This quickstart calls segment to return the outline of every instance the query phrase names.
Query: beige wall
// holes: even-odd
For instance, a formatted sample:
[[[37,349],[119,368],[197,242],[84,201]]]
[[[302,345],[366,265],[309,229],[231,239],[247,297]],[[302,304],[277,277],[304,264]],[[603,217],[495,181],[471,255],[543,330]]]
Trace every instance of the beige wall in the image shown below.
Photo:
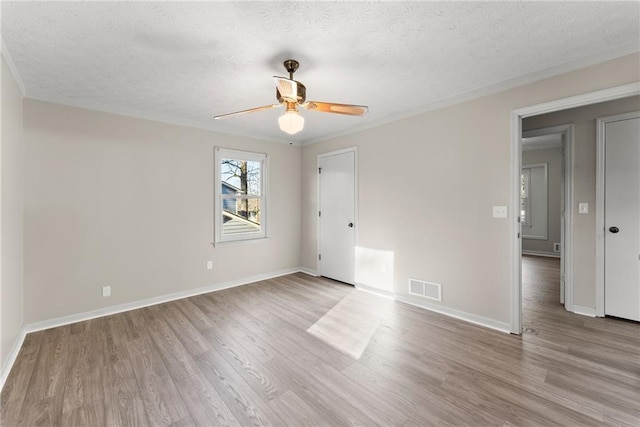
[[[586,307],[595,308],[595,219],[596,179],[595,175],[596,167],[596,118],[605,116],[640,110],[640,96],[623,99],[533,117],[523,120],[523,129],[528,130],[553,126],[563,124],[574,124],[573,175],[574,199],[573,214],[574,230],[574,304]],[[582,202],[589,203],[589,214],[578,214],[578,204]]]
[[[292,146],[62,106],[30,100],[25,100],[26,169],[25,190],[25,318],[28,323],[84,312],[110,306],[298,267],[300,246],[300,148]],[[213,248],[213,180],[214,146],[270,153],[269,196],[269,239],[261,243]],[[102,285],[111,285],[112,297],[101,298]],[[206,260],[213,260],[214,270],[206,271]]]
[[[640,59],[635,54],[531,84],[359,132],[303,147],[302,160],[302,263],[305,268],[316,269],[317,154],[352,146],[358,146],[359,214],[357,225],[358,246],[394,252],[394,287],[396,293],[406,295],[408,277],[442,283],[443,306],[504,323],[510,322],[509,220],[492,218],[492,206],[510,204],[510,113],[514,109],[606,88],[640,81]],[[409,211],[398,211],[395,207],[410,205]],[[587,302],[579,298],[576,303]]]
[[[554,254],[554,242],[561,243],[561,207],[562,165],[563,159],[560,147],[555,149],[548,149],[523,151],[522,156],[522,165],[533,164],[547,163],[548,167],[547,216],[547,223],[548,231],[546,240],[528,239],[522,239],[522,249],[528,251],[542,252]]]
[[[491,206],[509,204],[510,174],[509,114],[513,109],[640,80],[640,56],[632,55],[602,64],[327,141],[301,148],[28,100],[24,104],[25,135],[24,290],[25,323],[30,323],[301,266],[316,269],[316,155],[349,146],[358,146],[359,192],[358,245],[364,248],[393,252],[393,290],[405,296],[408,276],[443,284],[443,306],[505,323],[509,322],[509,220],[491,218]],[[213,149],[214,145],[270,153],[270,239],[264,243],[213,248]],[[100,286],[111,285],[112,297],[101,298]],[[214,270],[206,271],[205,262],[213,259]],[[576,304],[589,305],[587,298],[577,297]],[[405,206],[409,209],[398,213],[396,206]]]
[[[13,79],[3,57],[1,77],[1,101],[2,107],[1,116],[0,173],[0,234],[1,238],[0,255],[0,366],[3,370],[23,324],[23,163],[24,153],[23,130],[23,101],[21,92]]]

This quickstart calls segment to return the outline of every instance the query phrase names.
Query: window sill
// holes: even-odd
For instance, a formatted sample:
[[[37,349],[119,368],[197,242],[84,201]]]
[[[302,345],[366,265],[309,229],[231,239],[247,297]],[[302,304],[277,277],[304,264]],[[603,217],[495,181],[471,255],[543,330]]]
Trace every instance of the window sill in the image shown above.
[[[525,235],[523,234],[522,238],[526,240],[548,240],[547,236],[541,236],[529,235]]]
[[[261,237],[259,238],[246,239],[232,240],[228,240],[216,242],[212,242],[211,244],[214,248],[217,247],[227,247],[238,246],[258,244],[262,243],[266,243],[271,237]]]

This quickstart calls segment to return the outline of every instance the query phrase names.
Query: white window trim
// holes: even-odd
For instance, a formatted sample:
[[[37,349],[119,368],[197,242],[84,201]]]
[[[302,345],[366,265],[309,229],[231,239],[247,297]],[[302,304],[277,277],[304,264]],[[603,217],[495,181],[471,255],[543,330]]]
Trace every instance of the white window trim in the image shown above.
[[[222,148],[223,147],[215,147],[214,180],[214,246],[222,244],[233,244],[258,243],[269,238],[268,229],[268,154]],[[224,236],[222,233],[222,200],[223,198],[222,189],[221,164],[222,158],[228,158],[259,162],[261,163],[261,186],[259,199],[261,199],[261,231],[257,233],[236,234],[232,236]]]

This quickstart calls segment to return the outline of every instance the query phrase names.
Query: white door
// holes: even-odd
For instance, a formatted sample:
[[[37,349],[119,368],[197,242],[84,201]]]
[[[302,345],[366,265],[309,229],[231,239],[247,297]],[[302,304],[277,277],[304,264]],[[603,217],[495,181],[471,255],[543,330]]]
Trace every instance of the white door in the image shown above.
[[[319,156],[319,179],[320,185],[319,222],[320,226],[319,239],[319,269],[320,275],[354,285],[355,252],[355,151],[349,151],[340,153],[323,155]]]
[[[605,187],[604,219],[605,223],[604,237],[605,257],[605,314],[632,320],[640,321],[640,119],[639,117],[605,123]]]

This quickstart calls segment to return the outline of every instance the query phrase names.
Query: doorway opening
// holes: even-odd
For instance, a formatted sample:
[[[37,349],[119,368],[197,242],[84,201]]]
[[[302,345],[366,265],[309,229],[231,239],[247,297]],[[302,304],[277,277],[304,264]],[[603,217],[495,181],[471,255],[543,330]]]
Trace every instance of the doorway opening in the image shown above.
[[[572,171],[573,135],[573,125],[569,124],[523,131],[521,147],[521,196],[520,213],[522,246],[523,264],[521,269],[523,288],[523,298],[531,304],[542,298],[546,304],[563,304],[566,310],[573,311],[573,276],[566,260],[572,257],[573,247],[572,231],[573,225],[571,208],[573,204],[572,176],[565,171]],[[549,259],[543,260],[535,258],[545,257]]]
[[[511,184],[510,211],[519,213],[521,208],[522,160],[522,122],[524,118],[615,100],[640,95],[640,83],[634,83],[612,88],[513,110],[511,116]],[[522,317],[522,247],[520,215],[512,215],[510,227],[510,276],[512,285],[510,298],[511,314],[510,328],[512,333],[521,335],[523,326]],[[574,272],[573,257],[566,253],[571,246],[573,240],[570,236],[573,232],[572,227],[567,227],[564,259],[565,281],[565,306],[568,310],[572,306],[572,311],[577,312],[576,303],[571,299],[575,294],[570,288],[572,284],[571,272]],[[568,203],[564,214],[568,216],[573,203]],[[567,169],[566,177],[571,176],[572,169]],[[595,309],[592,313],[582,313],[595,316]]]

